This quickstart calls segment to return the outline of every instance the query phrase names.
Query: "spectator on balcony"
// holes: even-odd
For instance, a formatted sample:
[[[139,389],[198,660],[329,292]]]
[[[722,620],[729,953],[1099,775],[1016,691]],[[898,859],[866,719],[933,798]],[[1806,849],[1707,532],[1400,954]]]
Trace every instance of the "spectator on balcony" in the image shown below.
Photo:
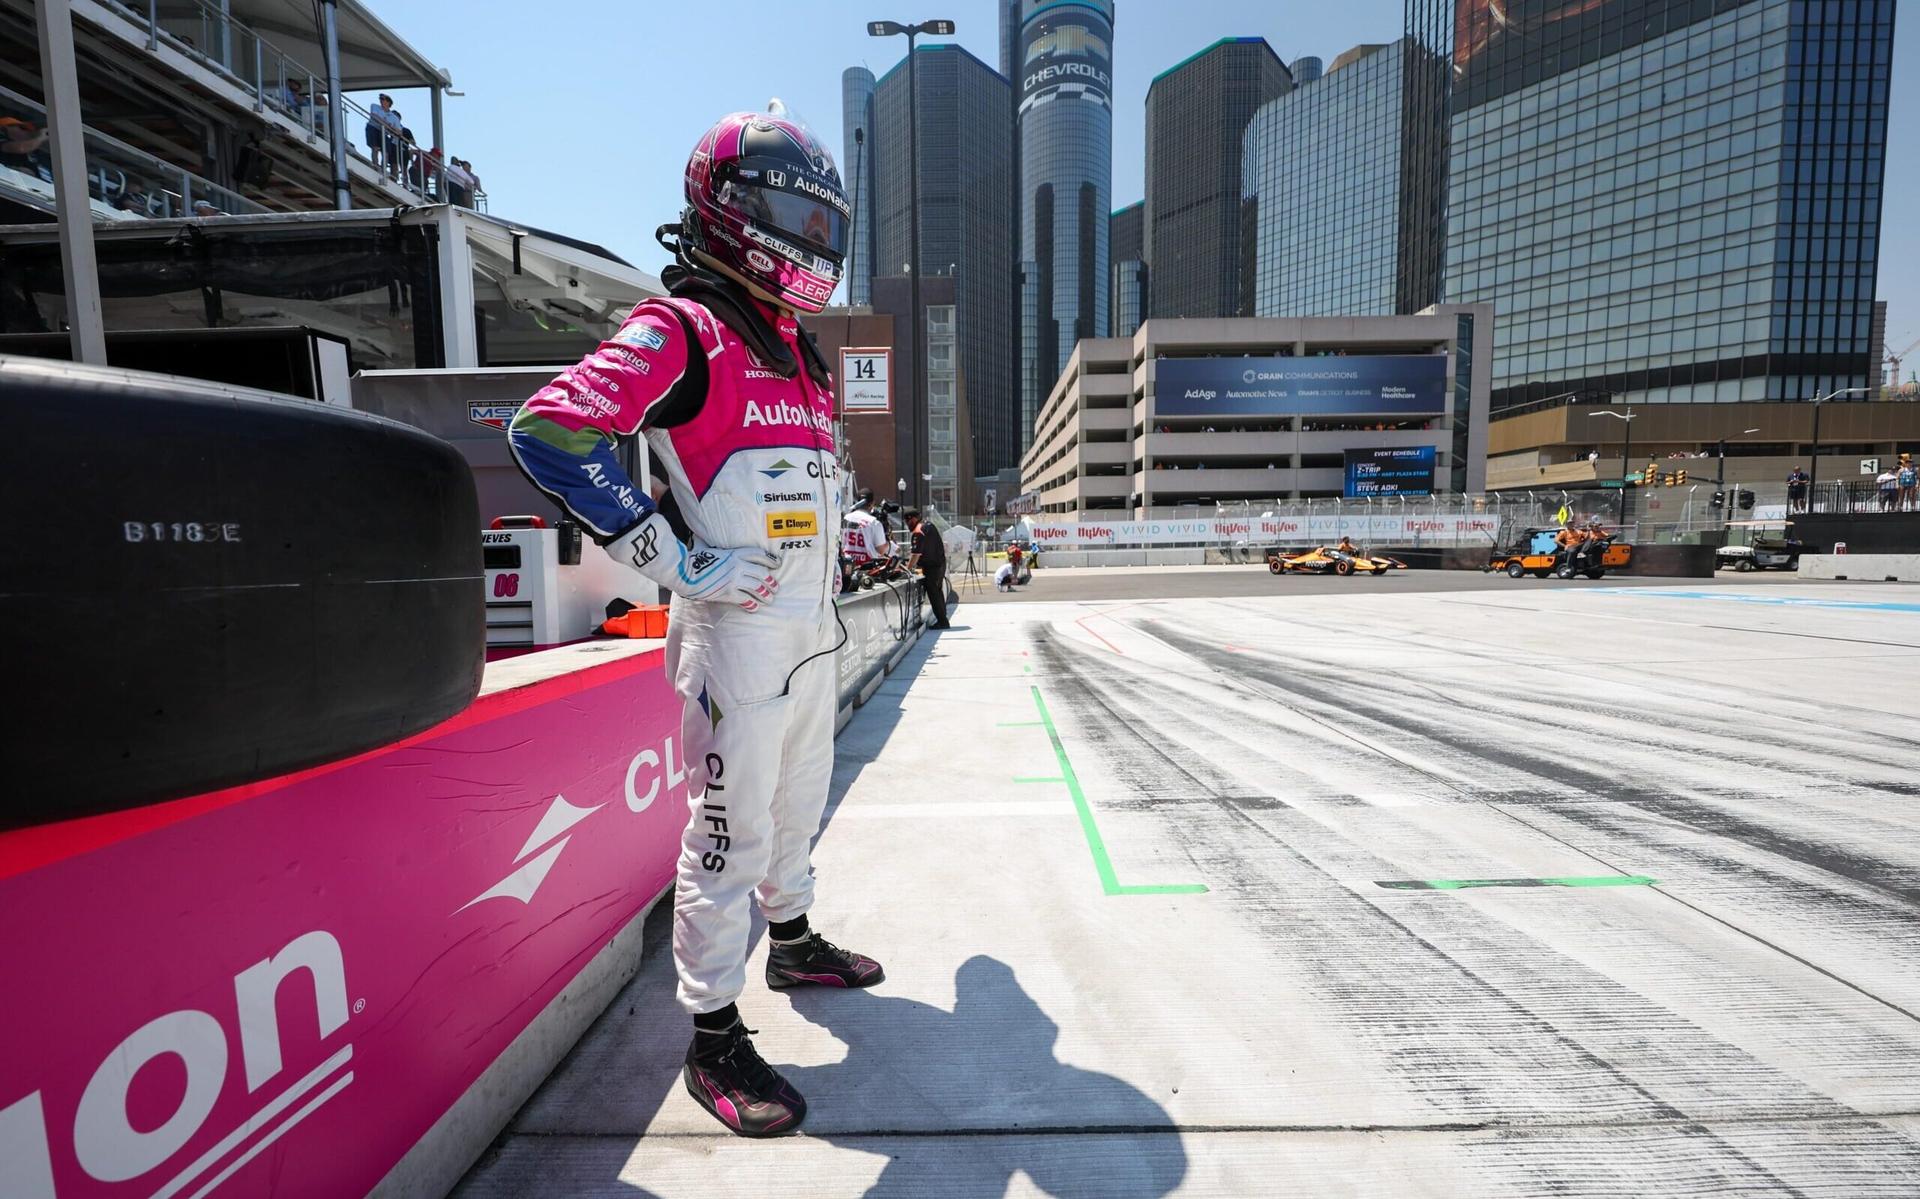
[[[375,108],[371,110],[364,133],[371,160],[376,167],[385,169],[390,177],[398,178],[398,131],[400,127],[400,114],[393,109],[392,96],[382,93]]]
[[[462,159],[456,157],[450,159],[443,173],[447,200],[454,205],[469,208],[473,207],[473,179]]]
[[[404,157],[405,177],[408,184],[416,191],[424,191],[426,168],[424,154],[419,150],[412,129],[401,127],[400,149]]]
[[[12,168],[51,181],[52,175],[50,158],[47,150],[48,132],[23,119],[10,117],[0,117],[0,163]]]
[[[1807,510],[1807,495],[1809,475],[1796,464],[1787,477],[1787,490],[1790,512],[1803,512]]]

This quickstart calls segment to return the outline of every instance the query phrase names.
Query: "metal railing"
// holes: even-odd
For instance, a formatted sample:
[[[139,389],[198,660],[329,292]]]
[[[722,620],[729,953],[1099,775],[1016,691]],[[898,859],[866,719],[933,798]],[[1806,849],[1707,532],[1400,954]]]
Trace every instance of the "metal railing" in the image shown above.
[[[286,52],[242,22],[204,0],[170,0],[163,10],[158,0],[112,0],[147,33],[147,49],[156,50],[162,40],[251,92],[255,112],[273,111],[289,119],[304,132],[307,141],[331,147],[332,137],[338,132],[351,154],[388,177],[389,181],[426,201],[446,201],[485,211],[485,194],[474,179],[440,156],[421,147],[398,126],[388,138],[386,122],[376,120],[370,110],[349,97],[341,96],[344,130],[330,131],[325,75]]]
[[[267,212],[266,208],[240,194],[93,129],[82,128],[89,196],[112,209],[139,217],[163,218]],[[43,144],[30,152],[0,154],[0,168],[39,182],[37,189],[51,196],[54,186],[50,155]],[[27,122],[40,131],[45,128],[45,110],[37,101],[0,87],[0,117]],[[26,144],[37,139],[26,138],[14,144]]]

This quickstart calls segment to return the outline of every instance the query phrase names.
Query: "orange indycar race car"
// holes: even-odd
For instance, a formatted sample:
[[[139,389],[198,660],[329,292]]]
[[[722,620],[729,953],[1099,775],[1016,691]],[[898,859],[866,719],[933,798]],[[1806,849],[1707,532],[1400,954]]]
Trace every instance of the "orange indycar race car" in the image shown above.
[[[1273,574],[1300,573],[1351,575],[1355,573],[1377,575],[1395,569],[1405,569],[1405,564],[1397,559],[1341,549],[1335,546],[1322,546],[1290,555],[1280,550],[1270,551],[1267,557],[1268,570]]]

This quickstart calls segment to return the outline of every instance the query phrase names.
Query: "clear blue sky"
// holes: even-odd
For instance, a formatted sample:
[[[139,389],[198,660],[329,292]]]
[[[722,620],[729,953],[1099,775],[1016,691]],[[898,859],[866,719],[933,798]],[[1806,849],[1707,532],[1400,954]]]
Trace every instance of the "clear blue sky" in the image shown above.
[[[830,147],[840,146],[840,71],[860,63],[880,75],[902,57],[905,39],[871,39],[864,33],[866,20],[952,18],[959,43],[991,66],[999,61],[995,6],[987,0],[940,0],[915,7],[888,0],[707,0],[686,6],[662,0],[560,0],[543,4],[454,3],[450,0],[372,0],[376,12],[427,57],[448,69],[465,96],[447,100],[448,149],[475,164],[497,214],[600,243],[642,267],[657,270],[666,259],[651,237],[654,226],[678,218],[682,165],[697,136],[725,111],[760,108],[773,95],[800,111]],[[1265,36],[1285,61],[1309,53],[1327,60],[1354,43],[1392,41],[1403,29],[1403,0],[1281,4],[1271,0],[1119,0],[1115,39],[1114,207],[1142,198],[1144,98],[1151,76],[1222,36]],[[1897,30],[1879,297],[1890,302],[1888,337],[1895,349],[1920,337],[1920,233],[1902,198],[1920,193],[1920,11],[1904,13]],[[427,100],[404,92],[395,99],[416,130],[423,129]]]

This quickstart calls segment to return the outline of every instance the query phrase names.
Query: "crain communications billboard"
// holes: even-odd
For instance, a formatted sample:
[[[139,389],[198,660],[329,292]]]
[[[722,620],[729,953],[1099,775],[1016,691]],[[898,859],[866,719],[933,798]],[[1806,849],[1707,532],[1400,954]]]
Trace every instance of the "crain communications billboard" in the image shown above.
[[[1254,416],[1287,415],[1350,416],[1379,415],[1441,415],[1445,409],[1447,357],[1443,355],[1388,356],[1157,358],[1154,414],[1161,416]]]

